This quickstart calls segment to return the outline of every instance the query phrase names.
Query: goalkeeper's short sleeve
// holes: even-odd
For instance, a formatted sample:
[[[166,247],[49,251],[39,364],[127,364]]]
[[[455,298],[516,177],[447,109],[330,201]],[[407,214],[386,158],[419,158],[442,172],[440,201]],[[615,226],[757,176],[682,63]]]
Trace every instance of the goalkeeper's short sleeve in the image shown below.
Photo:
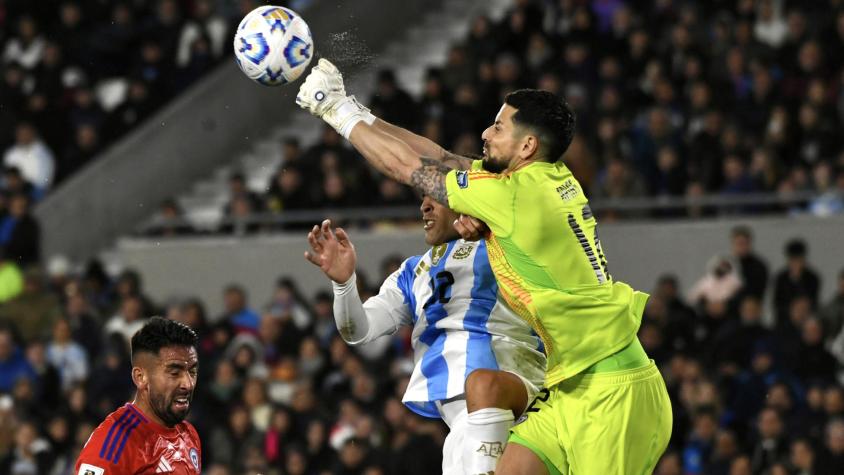
[[[446,186],[450,208],[459,213],[469,215],[484,221],[494,233],[500,236],[506,236],[511,233],[514,219],[513,208],[514,193],[510,182],[510,178],[506,175],[494,173],[483,170],[481,160],[475,160],[469,170],[452,170],[446,176]]]

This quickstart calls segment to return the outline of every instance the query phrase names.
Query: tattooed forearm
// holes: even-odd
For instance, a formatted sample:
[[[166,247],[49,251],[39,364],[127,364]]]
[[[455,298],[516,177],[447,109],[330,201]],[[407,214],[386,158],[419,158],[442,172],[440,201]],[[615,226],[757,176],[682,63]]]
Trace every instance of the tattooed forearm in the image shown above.
[[[448,200],[445,182],[446,174],[452,169],[440,161],[424,157],[420,157],[422,165],[411,173],[411,186],[422,193],[429,196],[441,204],[448,205]]]
[[[470,168],[473,158],[461,156],[445,150],[443,150],[441,163],[451,168],[461,170],[465,170]]]

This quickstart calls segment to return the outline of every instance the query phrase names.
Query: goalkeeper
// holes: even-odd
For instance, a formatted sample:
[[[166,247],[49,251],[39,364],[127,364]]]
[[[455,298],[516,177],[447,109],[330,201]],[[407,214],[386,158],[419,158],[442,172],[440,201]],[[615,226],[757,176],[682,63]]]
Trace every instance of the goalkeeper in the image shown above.
[[[547,358],[545,381],[546,389],[511,431],[510,441],[495,471],[499,474],[650,474],[669,441],[672,419],[670,403],[663,379],[636,337],[647,295],[611,278],[587,198],[562,159],[574,132],[575,116],[565,101],[549,92],[523,89],[508,94],[492,125],[483,132],[483,160],[472,160],[451,154],[429,140],[378,120],[345,91],[340,73],[335,66],[323,58],[301,86],[296,103],[334,127],[379,171],[416,189],[457,212],[476,217],[490,228],[485,238],[489,260],[502,296],[516,313],[528,322],[543,342]]]

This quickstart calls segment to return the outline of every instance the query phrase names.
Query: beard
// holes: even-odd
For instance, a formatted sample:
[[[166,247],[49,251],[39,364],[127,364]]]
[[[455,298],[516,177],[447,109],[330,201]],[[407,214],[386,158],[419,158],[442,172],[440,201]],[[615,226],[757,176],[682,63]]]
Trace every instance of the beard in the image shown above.
[[[488,153],[484,156],[482,165],[484,170],[494,173],[500,174],[506,170],[509,165],[508,161],[493,156],[488,154]]]
[[[192,394],[187,394],[188,406],[185,410],[175,410],[173,407],[175,400],[179,395],[173,394],[168,398],[163,394],[160,393],[154,394],[150,391],[149,399],[151,408],[155,413],[168,427],[172,427],[185,419],[190,411],[190,404],[192,401]]]

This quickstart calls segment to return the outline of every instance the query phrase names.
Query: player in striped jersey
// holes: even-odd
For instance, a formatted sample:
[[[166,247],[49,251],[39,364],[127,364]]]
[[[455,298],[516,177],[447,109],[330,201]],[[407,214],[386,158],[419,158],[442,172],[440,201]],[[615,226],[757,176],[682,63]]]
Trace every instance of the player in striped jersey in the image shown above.
[[[541,340],[498,296],[498,288],[488,261],[485,242],[471,242],[460,239],[452,225],[458,215],[426,196],[422,208],[426,242],[433,246],[426,254],[409,258],[383,284],[378,295],[362,303],[357,292],[354,273],[356,256],[348,236],[342,229],[332,230],[328,220],[308,233],[312,252],[306,253],[307,259],[321,268],[332,281],[335,295],[334,310],[337,326],[345,341],[353,345],[364,344],[384,335],[392,334],[402,325],[413,326],[414,367],[403,401],[412,411],[424,416],[443,419],[451,429],[443,448],[443,474],[486,474],[492,472],[503,449],[515,417],[521,415],[543,379],[545,363]]]
[[[137,388],[136,398],[110,414],[93,432],[79,455],[75,468],[77,475],[144,474],[164,473],[169,474],[201,474],[201,449],[199,437],[194,427],[184,419],[188,414],[197,376],[197,334],[186,325],[159,317],[154,317],[131,338],[132,364],[132,379]]]

